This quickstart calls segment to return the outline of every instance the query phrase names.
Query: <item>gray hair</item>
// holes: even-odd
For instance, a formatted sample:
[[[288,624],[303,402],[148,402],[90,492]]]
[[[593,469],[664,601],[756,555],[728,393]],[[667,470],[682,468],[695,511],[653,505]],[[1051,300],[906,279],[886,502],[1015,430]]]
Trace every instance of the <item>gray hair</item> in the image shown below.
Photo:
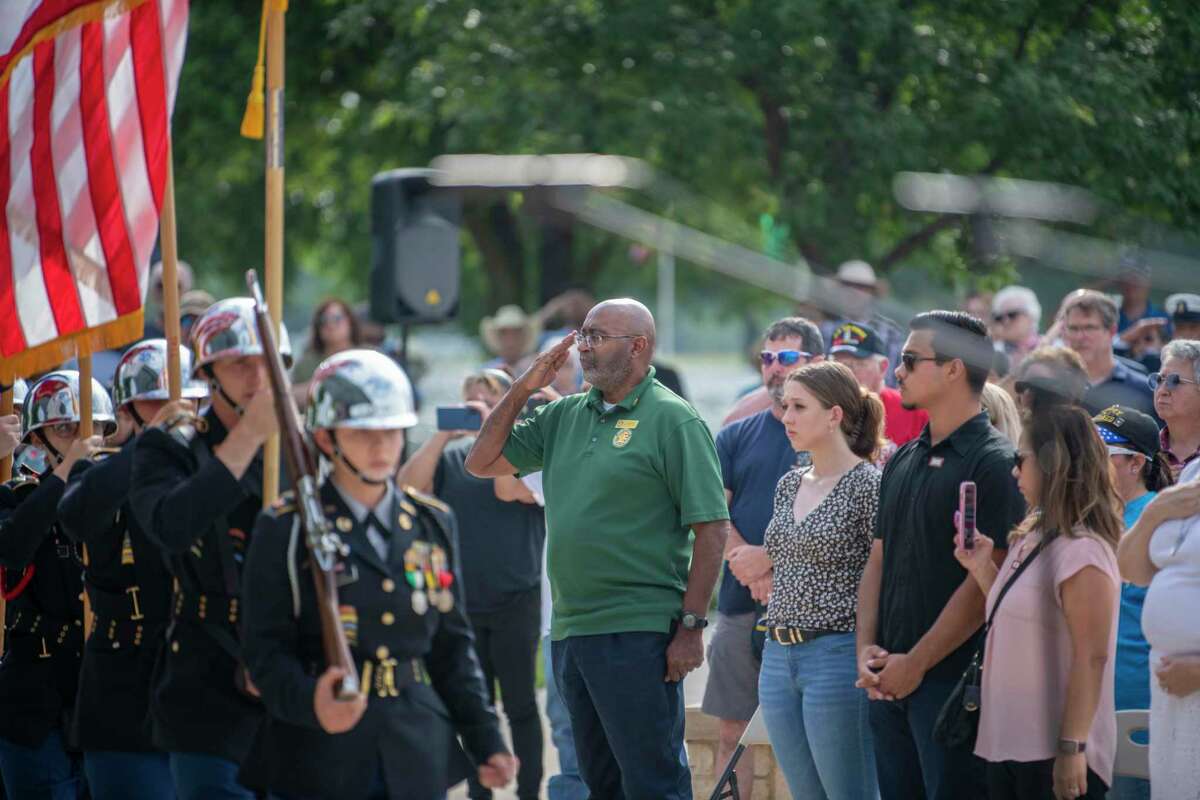
[[[785,338],[794,337],[800,338],[805,351],[813,355],[824,355],[825,348],[824,341],[820,330],[816,324],[804,317],[795,316],[782,318],[771,324],[767,329],[763,337],[765,341],[774,341]]]
[[[1030,316],[1036,329],[1040,324],[1042,308],[1036,294],[1029,288],[1017,285],[1011,285],[1003,288],[997,292],[993,298],[992,305],[993,313],[998,313],[1014,303]]]
[[[1166,344],[1161,352],[1161,359],[1164,363],[1168,358],[1176,358],[1190,362],[1195,373],[1195,378],[1200,381],[1200,340],[1176,339]]]

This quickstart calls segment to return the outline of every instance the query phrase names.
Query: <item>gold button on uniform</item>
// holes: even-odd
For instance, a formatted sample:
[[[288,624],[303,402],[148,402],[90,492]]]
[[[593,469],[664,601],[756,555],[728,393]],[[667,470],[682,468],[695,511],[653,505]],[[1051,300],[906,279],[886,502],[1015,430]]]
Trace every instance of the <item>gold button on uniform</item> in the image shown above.
[[[386,593],[390,593],[394,592],[396,585],[394,581],[389,578],[385,578],[382,582],[381,586],[382,590]]]
[[[389,626],[393,624],[395,620],[394,614],[391,612],[384,612],[381,617],[381,621],[384,626]]]
[[[390,654],[389,649],[385,646],[379,646],[376,651],[376,656],[378,660],[383,660],[388,658]]]
[[[171,647],[172,652],[177,653],[179,652],[179,642],[176,641],[172,642]]]

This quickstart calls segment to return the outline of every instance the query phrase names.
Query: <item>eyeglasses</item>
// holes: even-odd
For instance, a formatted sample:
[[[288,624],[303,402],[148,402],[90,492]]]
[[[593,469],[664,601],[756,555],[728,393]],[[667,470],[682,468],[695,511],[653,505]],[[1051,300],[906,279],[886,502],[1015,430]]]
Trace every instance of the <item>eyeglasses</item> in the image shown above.
[[[596,348],[602,345],[606,340],[619,339],[631,339],[642,338],[644,335],[620,335],[578,331],[575,340],[577,344],[585,345],[589,348]]]
[[[812,354],[805,351],[788,349],[777,351],[767,351],[765,350],[760,352],[760,359],[763,366],[770,367],[777,361],[780,365],[785,367],[797,364],[801,358],[809,360],[813,357]]]
[[[76,438],[79,430],[79,424],[76,422],[63,422],[54,424],[51,428],[57,436],[64,438]]]
[[[1183,384],[1200,385],[1198,381],[1185,378],[1177,373],[1164,374],[1155,372],[1148,376],[1148,384],[1152,390],[1156,390],[1162,386],[1173,391],[1178,389]]]
[[[339,311],[324,312],[319,318],[319,324],[323,325],[345,321],[347,318],[345,314]]]
[[[905,352],[901,354],[900,359],[905,369],[910,372],[914,370],[919,363],[926,361],[933,361],[941,363],[945,360],[939,356],[928,357],[920,356],[915,353]]]
[[[992,314],[993,321],[998,324],[1013,321],[1025,313],[1023,310],[1012,310],[1005,312],[1000,312]]]

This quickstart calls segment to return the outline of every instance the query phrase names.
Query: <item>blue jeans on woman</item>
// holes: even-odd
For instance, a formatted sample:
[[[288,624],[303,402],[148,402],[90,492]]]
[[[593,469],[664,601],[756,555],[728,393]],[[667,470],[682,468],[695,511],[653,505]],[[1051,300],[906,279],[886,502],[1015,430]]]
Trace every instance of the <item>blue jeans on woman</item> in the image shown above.
[[[855,634],[831,634],[792,646],[767,641],[759,681],[759,705],[777,761],[793,797],[835,800],[873,800],[878,797],[877,779],[865,692],[854,685],[857,678]]]

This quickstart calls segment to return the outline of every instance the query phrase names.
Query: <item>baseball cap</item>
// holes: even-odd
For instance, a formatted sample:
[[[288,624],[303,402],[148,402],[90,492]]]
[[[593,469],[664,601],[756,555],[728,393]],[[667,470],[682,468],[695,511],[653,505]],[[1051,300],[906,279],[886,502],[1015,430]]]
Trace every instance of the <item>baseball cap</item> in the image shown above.
[[[836,327],[832,334],[829,350],[830,355],[837,353],[848,353],[858,358],[866,358],[876,355],[887,355],[887,351],[881,338],[869,327],[856,323],[846,322]]]
[[[1123,454],[1141,454],[1151,459],[1161,448],[1158,425],[1149,415],[1127,406],[1113,405],[1105,409],[1094,417],[1093,421],[1108,449],[1110,455]]]
[[[1168,296],[1165,302],[1165,308],[1175,322],[1200,322],[1200,295],[1188,293],[1178,293]]]

